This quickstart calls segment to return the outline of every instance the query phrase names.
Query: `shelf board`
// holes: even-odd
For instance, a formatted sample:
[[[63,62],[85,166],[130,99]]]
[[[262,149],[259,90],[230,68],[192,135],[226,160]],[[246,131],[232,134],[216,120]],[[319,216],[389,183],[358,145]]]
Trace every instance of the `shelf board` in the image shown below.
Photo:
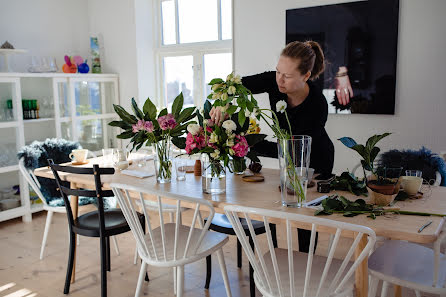
[[[10,166],[0,167],[0,173],[6,173],[15,171],[19,170],[19,166],[17,165],[12,165]]]
[[[56,119],[52,118],[38,118],[40,119],[34,119],[24,120],[22,121],[26,124],[27,123],[33,123],[44,122],[53,121]]]
[[[43,210],[43,205],[45,204],[41,203],[37,203],[39,204],[31,204],[31,213],[38,212]]]
[[[19,206],[19,207],[6,210],[2,211],[0,211],[0,221],[4,221],[19,217],[25,215],[25,207],[23,206]]]
[[[16,121],[9,121],[7,122],[0,122],[0,128],[5,128],[18,127],[18,122]]]

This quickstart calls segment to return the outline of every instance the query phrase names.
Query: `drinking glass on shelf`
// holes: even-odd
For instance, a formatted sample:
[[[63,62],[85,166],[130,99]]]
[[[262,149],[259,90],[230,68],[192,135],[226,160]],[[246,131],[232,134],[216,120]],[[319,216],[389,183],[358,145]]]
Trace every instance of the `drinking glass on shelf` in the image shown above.
[[[406,170],[405,173],[406,176],[411,176],[422,177],[422,171],[420,170]]]
[[[114,149],[113,152],[113,164],[116,169],[121,170],[119,171],[129,168],[128,151],[124,149]]]

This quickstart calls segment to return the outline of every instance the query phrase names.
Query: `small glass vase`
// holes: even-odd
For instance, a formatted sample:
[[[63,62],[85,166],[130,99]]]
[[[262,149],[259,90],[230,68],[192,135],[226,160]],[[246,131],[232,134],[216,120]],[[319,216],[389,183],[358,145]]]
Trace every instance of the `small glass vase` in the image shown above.
[[[171,182],[172,172],[172,160],[170,146],[170,138],[166,138],[154,144],[154,161],[156,178],[158,183],[167,183]]]
[[[278,153],[281,185],[280,183],[282,205],[288,207],[302,207],[306,201],[306,193],[308,181],[308,169],[310,161],[311,145],[311,137],[303,135],[295,135],[290,139],[278,139]]]
[[[234,157],[230,162],[230,169],[233,173],[237,175],[243,175],[247,167],[246,164],[246,160],[244,157],[240,158]]]
[[[204,193],[213,194],[221,194],[225,193],[226,189],[226,172],[225,167],[223,161],[211,159],[207,154],[202,154],[201,160],[202,166],[202,189]]]

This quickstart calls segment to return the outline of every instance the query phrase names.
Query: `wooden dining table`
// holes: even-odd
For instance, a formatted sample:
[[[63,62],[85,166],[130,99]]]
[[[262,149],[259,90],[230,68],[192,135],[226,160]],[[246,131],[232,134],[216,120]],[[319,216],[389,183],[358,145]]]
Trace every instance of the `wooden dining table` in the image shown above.
[[[257,183],[243,181],[241,176],[226,172],[226,194],[214,195],[203,193],[201,185],[201,177],[187,174],[185,181],[177,181],[174,174],[170,183],[158,184],[154,176],[146,178],[139,178],[126,175],[118,171],[114,175],[101,177],[104,188],[110,188],[110,184],[115,182],[144,188],[155,197],[159,196],[176,198],[187,197],[199,199],[205,199],[211,202],[217,212],[222,213],[225,205],[238,205],[297,213],[312,216],[315,210],[311,208],[295,208],[283,207],[281,203],[281,194],[279,188],[280,178],[278,169],[264,169],[260,172],[264,177],[264,181]],[[434,216],[393,215],[379,216],[375,219],[368,218],[365,214],[352,217],[345,217],[340,214],[335,214],[325,217],[333,220],[366,226],[375,231],[376,235],[396,240],[405,240],[418,243],[432,243],[436,241],[443,227],[443,218]],[[432,187],[426,188],[422,199],[399,201],[393,206],[401,210],[446,214],[446,187]],[[368,296],[368,278],[367,259],[365,259],[357,270],[355,277],[356,296]],[[60,173],[61,179],[71,183],[72,188],[94,188],[94,180],[91,176]],[[54,178],[50,168],[44,167],[35,170],[35,176]],[[307,192],[307,202],[323,195],[317,192],[315,187],[310,187]],[[342,195],[349,199],[354,200],[360,198],[343,190],[329,193]],[[354,255],[359,255],[367,243],[367,238],[364,236]],[[142,169],[133,164],[130,169],[154,172],[153,165],[149,161],[150,165]],[[90,166],[94,164],[102,165],[102,157],[90,159],[88,164],[81,166]],[[77,217],[77,200],[75,196],[71,201],[74,216]],[[432,221],[432,224],[419,233],[418,229],[428,221]],[[395,286],[395,296],[401,296],[401,288]],[[304,228],[310,227],[299,224],[295,227]],[[363,197],[367,202],[367,197]]]

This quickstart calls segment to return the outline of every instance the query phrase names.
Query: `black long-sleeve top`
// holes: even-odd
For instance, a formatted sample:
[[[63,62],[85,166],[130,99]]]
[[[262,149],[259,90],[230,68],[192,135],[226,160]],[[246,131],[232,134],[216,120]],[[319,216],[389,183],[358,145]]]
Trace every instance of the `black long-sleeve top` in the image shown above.
[[[299,105],[295,107],[287,107],[287,112],[290,122],[293,135],[308,135],[312,137],[311,153],[310,158],[310,167],[315,169],[315,172],[320,173],[325,176],[330,175],[333,169],[334,157],[334,146],[325,129],[325,124],[327,120],[328,110],[327,101],[319,88],[314,85],[311,81],[308,81],[309,89],[309,93],[306,99]],[[276,103],[281,100],[287,101],[287,95],[280,92],[277,84],[275,71],[271,71],[255,75],[243,77],[242,82],[253,94],[268,93],[272,111],[275,111],[282,129],[289,130],[285,115],[284,113],[278,113],[276,109]],[[278,153],[277,143],[266,141],[262,141],[252,148],[261,156],[278,158]]]

